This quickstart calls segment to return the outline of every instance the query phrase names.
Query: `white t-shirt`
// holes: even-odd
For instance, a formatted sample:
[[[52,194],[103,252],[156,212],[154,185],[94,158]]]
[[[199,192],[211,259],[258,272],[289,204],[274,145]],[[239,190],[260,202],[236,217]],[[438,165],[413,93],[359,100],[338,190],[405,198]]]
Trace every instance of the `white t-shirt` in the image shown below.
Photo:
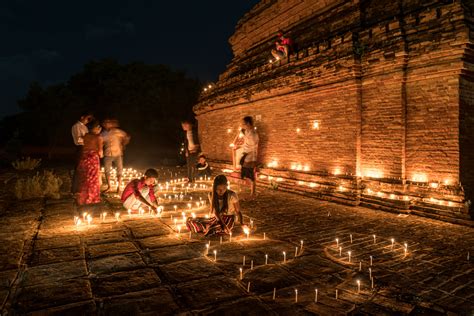
[[[88,132],[88,129],[86,125],[79,121],[72,126],[71,130],[73,141],[76,146],[80,146],[84,145],[83,138]]]
[[[244,135],[244,143],[242,147],[244,153],[247,153],[247,156],[245,158],[245,162],[253,162],[257,161],[257,154],[259,139],[257,132],[253,129],[250,130],[245,130]]]
[[[227,190],[228,206],[228,208],[226,212],[222,214],[231,215],[236,215],[236,212],[234,204],[238,202],[239,202],[238,196],[236,195],[238,194],[233,191],[229,190]],[[223,199],[219,199],[219,208],[220,210],[223,206]],[[210,204],[212,204],[212,193],[209,193],[208,197],[209,199]]]

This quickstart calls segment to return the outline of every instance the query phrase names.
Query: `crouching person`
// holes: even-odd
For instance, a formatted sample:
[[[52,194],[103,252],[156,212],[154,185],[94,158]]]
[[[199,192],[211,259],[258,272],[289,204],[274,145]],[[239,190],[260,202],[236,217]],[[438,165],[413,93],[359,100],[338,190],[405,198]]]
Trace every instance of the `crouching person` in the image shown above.
[[[155,188],[156,180],[158,177],[158,172],[154,169],[147,169],[143,177],[139,179],[135,179],[128,183],[124,190],[122,194],[121,200],[125,208],[133,211],[137,210],[141,207],[148,207],[153,210],[157,210],[158,206],[157,201],[154,190]]]

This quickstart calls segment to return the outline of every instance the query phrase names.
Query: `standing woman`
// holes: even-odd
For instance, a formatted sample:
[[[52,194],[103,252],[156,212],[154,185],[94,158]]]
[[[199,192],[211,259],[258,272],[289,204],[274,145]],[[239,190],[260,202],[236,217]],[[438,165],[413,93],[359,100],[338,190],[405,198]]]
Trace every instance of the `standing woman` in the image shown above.
[[[77,205],[94,204],[100,202],[100,184],[99,180],[100,174],[100,158],[103,157],[103,141],[99,134],[101,130],[101,127],[97,121],[92,123],[92,126],[89,133],[83,136],[83,146],[77,170],[78,176],[78,188]]]
[[[229,234],[233,228],[236,216],[239,224],[243,227],[243,219],[237,194],[233,191],[227,189],[227,178],[223,175],[218,175],[214,180],[212,192],[209,193],[210,208],[211,218],[188,218],[186,224],[189,230],[198,233],[205,233],[206,236],[211,236],[217,234]]]

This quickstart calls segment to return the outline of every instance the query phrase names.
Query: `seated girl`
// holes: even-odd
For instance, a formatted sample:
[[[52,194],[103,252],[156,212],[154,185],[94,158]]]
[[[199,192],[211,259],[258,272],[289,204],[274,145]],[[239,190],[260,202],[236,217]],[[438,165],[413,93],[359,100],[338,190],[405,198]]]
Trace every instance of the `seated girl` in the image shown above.
[[[223,175],[218,175],[214,180],[212,192],[209,193],[210,208],[211,218],[206,218],[202,217],[196,218],[188,217],[186,224],[189,230],[196,233],[203,233],[207,236],[210,236],[218,234],[229,234],[233,228],[235,221],[235,217],[237,217],[238,222],[244,229],[242,213],[240,211],[240,204],[236,193],[227,189],[227,178]]]

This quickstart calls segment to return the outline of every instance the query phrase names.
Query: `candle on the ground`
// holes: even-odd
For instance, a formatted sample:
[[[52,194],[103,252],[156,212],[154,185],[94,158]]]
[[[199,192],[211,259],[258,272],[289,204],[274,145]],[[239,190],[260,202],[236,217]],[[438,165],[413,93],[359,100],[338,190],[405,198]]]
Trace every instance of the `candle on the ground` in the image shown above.
[[[369,268],[369,278],[372,279],[372,271],[370,267]]]
[[[361,285],[360,280],[357,280],[358,289],[358,293],[360,293],[360,283]]]
[[[298,291],[299,290],[295,289],[295,301],[297,304],[298,300]]]
[[[222,236],[220,236],[220,244],[222,244]]]
[[[248,282],[247,289],[248,294],[250,291],[250,282]]]
[[[348,261],[351,262],[351,251],[348,251]]]
[[[359,271],[363,270],[362,269],[362,263],[360,260],[359,265]]]
[[[286,263],[286,252],[283,252],[283,254],[284,258],[283,263]]]
[[[335,298],[338,299],[338,291],[336,288],[335,294]]]
[[[303,250],[303,246],[304,242],[302,239],[300,242],[300,246],[301,252]]]
[[[298,247],[295,247],[295,257],[297,257],[298,253]]]
[[[342,256],[342,247],[339,247],[339,255]]]
[[[253,270],[253,260],[251,260],[251,270]]]
[[[209,251],[209,249],[210,245],[208,244],[206,244],[206,255],[208,255]]]
[[[213,251],[214,255],[214,259],[216,259],[213,261],[217,261],[217,250],[215,250]]]
[[[318,299],[318,289],[315,289],[315,303],[317,303]]]
[[[246,262],[246,258],[247,257],[243,256],[243,266],[245,266]]]
[[[233,241],[232,240],[232,232],[230,232],[229,235],[229,242]]]
[[[376,242],[376,236],[377,235],[373,234],[374,245]]]
[[[354,242],[353,241],[352,234],[350,234],[350,243]]]
[[[131,214],[132,210],[130,209],[128,209],[128,213],[129,219],[131,216]]]
[[[247,237],[247,241],[249,238],[249,234],[250,232],[248,228],[246,226],[243,230]]]
[[[394,238],[392,238],[391,241],[391,248],[393,251],[394,243]]]
[[[268,263],[268,254],[265,254],[265,265],[269,264]]]
[[[263,240],[266,240],[266,233],[264,231],[263,236]]]
[[[273,300],[275,300],[276,296],[276,288],[274,288],[273,293]]]
[[[372,266],[373,262],[373,258],[374,257],[370,256],[370,266]]]
[[[83,215],[83,221],[86,221],[86,217],[88,213],[86,212],[85,212],[81,215]]]
[[[243,269],[241,268],[239,268],[240,272],[240,280],[244,279],[243,278]]]
[[[340,239],[336,238],[336,247],[339,248],[339,240]]]

